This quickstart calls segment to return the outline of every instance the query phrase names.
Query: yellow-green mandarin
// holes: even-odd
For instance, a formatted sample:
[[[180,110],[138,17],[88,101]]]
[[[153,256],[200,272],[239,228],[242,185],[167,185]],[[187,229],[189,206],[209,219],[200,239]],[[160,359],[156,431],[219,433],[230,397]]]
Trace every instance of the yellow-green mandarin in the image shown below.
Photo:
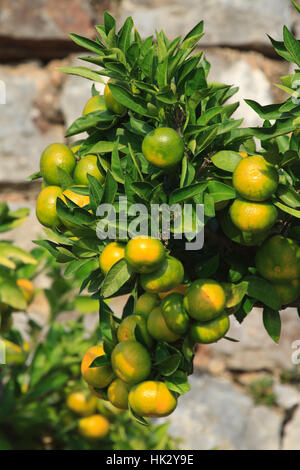
[[[63,192],[59,186],[47,186],[41,191],[38,197],[36,205],[36,215],[38,219],[41,224],[47,227],[55,226],[56,227],[60,225],[60,220],[58,217],[56,207],[57,198],[61,196]]]
[[[104,350],[102,346],[93,346],[87,350],[83,358],[81,365],[81,372],[82,376],[87,383],[89,385],[96,388],[102,389],[106,387],[111,383],[114,378],[114,374],[110,364],[105,364],[100,366],[94,367],[90,367],[93,362],[96,358],[105,355]]]
[[[190,335],[193,341],[205,344],[209,344],[217,341],[225,336],[230,326],[230,321],[228,316],[225,313],[207,322],[197,322],[192,325],[190,331]]]
[[[130,385],[121,380],[122,379],[116,378],[110,385],[107,392],[108,398],[111,404],[120,409],[124,410],[128,409],[128,396],[130,388]]]
[[[240,195],[247,200],[260,202],[269,199],[276,190],[278,185],[278,179],[279,181],[278,173],[275,167],[259,155],[254,155],[242,159],[238,164],[233,173],[233,185]]]
[[[140,416],[147,417],[158,418],[170,415],[175,409],[177,405],[177,400],[174,393],[169,390],[164,382],[156,381],[145,381],[131,388],[129,395],[129,402],[131,407],[135,413]]]
[[[285,281],[287,282],[274,283],[273,286],[278,295],[279,298],[281,302],[281,305],[286,305],[294,301],[299,297],[300,293],[300,280],[298,279],[293,279],[295,280]]]
[[[149,315],[147,321],[147,327],[149,332],[152,337],[158,341],[164,341],[170,343],[172,343],[178,340],[180,336],[172,331],[167,325],[164,318],[160,307],[155,307]]]
[[[101,270],[106,275],[113,265],[125,256],[125,245],[122,244],[117,242],[112,242],[106,246],[103,250],[99,258],[99,262]]]
[[[161,307],[161,311],[167,326],[173,332],[179,335],[183,334],[187,331],[189,324],[189,318],[187,313],[184,307],[183,302],[184,296],[179,293],[171,293],[162,300]]]
[[[106,111],[107,109],[106,105],[105,104],[104,97],[100,95],[95,95],[88,100],[83,110],[83,116],[84,116],[90,113],[98,111]]]
[[[117,344],[113,350],[111,357],[112,366],[115,373],[120,379],[129,384],[135,384],[144,380],[147,379],[151,371],[151,358],[146,348],[141,343],[132,340],[128,340]]]
[[[147,134],[142,143],[142,151],[145,158],[151,163],[159,168],[167,170],[179,164],[183,157],[184,153],[184,143],[181,137],[174,129],[167,127],[160,127]]]
[[[89,185],[88,174],[93,176],[102,184],[105,180],[105,176],[104,172],[100,170],[97,163],[98,159],[96,155],[86,155],[80,159],[75,168],[74,175],[74,182],[78,185]]]
[[[141,274],[140,280],[142,288],[147,292],[154,293],[165,292],[175,288],[182,283],[184,276],[184,269],[182,263],[177,259],[173,257],[167,257],[162,263],[159,268],[155,271],[151,273],[147,273]]]
[[[209,279],[200,279],[195,281],[194,281],[188,289],[184,297],[184,306],[190,316],[196,320],[205,322],[217,317],[222,313],[225,307],[226,299],[226,295],[224,290],[220,284],[213,280]]]
[[[139,340],[139,336],[137,336],[139,333],[142,337],[145,345],[150,349],[153,345],[153,341],[147,329],[147,325],[146,318],[140,315],[132,314],[123,319],[118,328],[117,334],[119,342],[129,340]],[[136,330],[138,327],[138,333],[136,334]]]
[[[160,299],[158,295],[149,293],[145,292],[147,293],[142,294],[137,300],[135,306],[134,313],[142,316],[147,317],[152,310],[157,306],[160,304]]]
[[[109,85],[111,82],[109,81],[106,85],[104,91],[104,99],[107,109],[117,115],[122,116],[126,113],[126,107],[124,106],[115,99],[110,90]]]
[[[60,185],[60,180],[57,168],[59,167],[69,174],[72,174],[76,164],[76,160],[74,155],[71,149],[67,145],[59,143],[55,143],[48,146],[43,152],[41,156],[40,163],[40,168],[41,174],[45,181],[50,185]]]
[[[166,256],[164,247],[160,240],[149,237],[144,236],[140,236],[130,240],[127,244],[125,250],[125,257],[127,262],[132,269],[137,272],[142,273],[150,273],[158,269],[164,260]]]
[[[267,231],[273,226],[277,218],[277,209],[271,202],[253,202],[240,198],[234,199],[235,200],[230,208],[230,216],[232,221],[237,228],[243,232],[260,233]]]

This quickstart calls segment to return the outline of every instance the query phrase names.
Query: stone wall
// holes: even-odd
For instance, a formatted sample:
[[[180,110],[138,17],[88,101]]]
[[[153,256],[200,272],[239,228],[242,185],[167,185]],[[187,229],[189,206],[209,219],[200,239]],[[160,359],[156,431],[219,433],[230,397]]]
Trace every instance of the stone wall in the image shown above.
[[[245,125],[257,125],[260,121],[243,100],[248,97],[266,105],[284,99],[284,94],[274,86],[280,76],[289,73],[289,66],[274,54],[266,34],[281,40],[283,23],[300,35],[300,20],[291,7],[289,0],[62,0],[0,0],[0,79],[6,83],[7,101],[5,105],[0,104],[0,201],[7,200],[12,207],[31,206],[32,212],[24,232],[24,227],[16,230],[12,235],[21,246],[28,248],[32,246],[31,240],[36,239],[40,231],[34,215],[34,202],[40,183],[24,184],[24,178],[37,170],[41,151],[53,141],[63,141],[66,128],[81,113],[85,102],[90,96],[91,83],[82,79],[63,75],[57,67],[78,63],[79,49],[68,36],[69,32],[94,37],[94,25],[103,22],[103,11],[108,10],[116,16],[119,26],[127,15],[132,15],[141,35],[145,37],[163,28],[171,37],[183,35],[201,19],[205,20],[205,35],[201,41],[205,53],[212,66],[210,78],[239,86],[240,90],[236,98],[242,102],[236,116],[243,117]],[[200,348],[195,363],[198,370],[204,370],[206,374],[193,377],[194,391],[183,400],[172,420],[172,431],[182,437],[182,423],[193,432],[185,434],[191,446],[206,448],[300,448],[299,411],[292,413],[299,402],[299,396],[291,403],[294,391],[277,389],[280,403],[274,410],[258,407],[236,387],[236,382],[263,373],[270,373],[291,368],[292,342],[300,338],[299,323],[295,310],[283,311],[284,326],[280,345],[274,345],[263,330],[261,312],[253,310],[241,328],[234,321],[229,335],[242,341],[236,344],[223,340],[215,346]],[[228,420],[232,426],[228,433]]]

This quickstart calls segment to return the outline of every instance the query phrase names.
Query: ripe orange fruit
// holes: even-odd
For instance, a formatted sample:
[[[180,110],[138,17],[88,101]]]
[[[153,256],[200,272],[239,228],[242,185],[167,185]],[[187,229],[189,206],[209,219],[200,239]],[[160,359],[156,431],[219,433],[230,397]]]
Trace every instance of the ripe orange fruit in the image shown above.
[[[114,264],[125,256],[125,247],[123,244],[116,242],[112,242],[106,246],[103,250],[99,258],[99,262],[102,272],[106,275],[111,268]]]
[[[124,410],[128,409],[128,396],[130,388],[130,385],[122,381],[121,379],[117,378],[110,385],[107,392],[109,401],[111,402],[111,404],[120,409]]]
[[[237,228],[243,232],[260,233],[267,231],[273,226],[277,218],[277,209],[271,202],[253,202],[240,198],[236,198],[230,208],[230,216],[232,221]]]
[[[210,279],[200,279],[195,281],[194,281],[188,289],[184,297],[184,306],[190,316],[199,321],[205,322],[213,319],[219,316],[224,311],[226,299],[225,291],[219,283]]]
[[[177,259],[173,257],[168,256],[162,263],[157,270],[151,273],[142,273],[140,279],[142,287],[146,292],[153,293],[165,292],[175,288],[182,283],[184,276],[184,269],[182,263]]]
[[[111,361],[114,372],[120,379],[129,384],[134,384],[146,379],[149,375],[151,370],[151,358],[146,348],[138,342],[133,340],[128,340],[117,344],[113,350],[111,357]]]
[[[105,354],[104,350],[102,346],[93,346],[87,350],[83,358],[81,365],[81,373],[84,379],[87,383],[89,385],[96,388],[102,389],[106,387],[111,383],[114,378],[114,374],[112,369],[110,365],[106,364],[98,367],[89,367],[96,358]]]
[[[127,108],[117,101],[113,96],[111,92],[109,87],[109,83],[113,83],[110,81],[105,85],[104,94],[104,99],[107,109],[115,114],[122,116],[126,113]]]
[[[41,175],[49,185],[53,185],[60,186],[60,181],[57,169],[57,167],[61,168],[68,173],[72,174],[76,164],[76,160],[74,155],[71,149],[67,145],[58,143],[55,143],[48,146],[43,152],[41,156],[40,163],[40,167]]]
[[[30,280],[26,279],[18,279],[17,282],[18,287],[22,290],[24,296],[27,302],[27,304],[30,304],[33,299],[35,291],[35,290],[34,286]]]
[[[107,109],[106,105],[105,104],[104,97],[100,95],[96,95],[92,97],[91,97],[86,103],[84,107],[82,115],[84,116],[90,113],[98,111],[106,111]]]
[[[198,322],[194,323],[191,327],[190,333],[192,340],[198,343],[209,344],[217,341],[225,336],[230,326],[230,322],[229,318],[227,314],[223,313],[223,314],[207,322]]]
[[[183,335],[187,331],[189,324],[189,318],[187,313],[184,307],[183,302],[184,296],[179,293],[171,293],[162,300],[161,307],[161,311],[164,319],[168,328],[173,332],[179,335]]]
[[[256,266],[261,276],[270,281],[273,282],[289,281],[300,277],[300,248],[296,242],[291,239],[278,235],[276,235],[266,241],[258,251],[255,258]]]
[[[61,196],[63,192],[59,186],[46,186],[40,193],[37,199],[36,208],[36,215],[40,223],[46,227],[59,226],[61,222],[57,214],[56,208],[56,204],[57,198]]]
[[[300,293],[300,280],[298,279],[288,281],[279,283],[274,283],[273,286],[276,291],[278,295],[282,305],[286,305],[294,301],[299,297]]]
[[[139,332],[148,348],[152,348],[153,344],[153,341],[147,330],[147,325],[146,318],[140,315],[132,314],[123,319],[118,328],[117,334],[119,342],[130,340],[134,340],[138,341],[140,339],[136,336],[135,331],[138,326]]]
[[[84,393],[80,391],[74,392],[69,394],[67,398],[66,404],[69,409],[75,413],[82,416],[89,416],[95,413],[97,400],[95,396],[88,396]]]
[[[172,343],[178,340],[180,336],[172,331],[168,326],[162,314],[161,307],[155,307],[149,315],[147,321],[147,327],[150,335],[158,341],[163,341],[167,342]]]
[[[125,257],[127,262],[132,269],[137,272],[142,273],[150,273],[158,269],[161,264],[164,260],[166,255],[164,247],[160,240],[149,237],[144,236],[140,236],[130,240],[127,244],[125,250]]]
[[[177,165],[182,160],[184,153],[184,143],[181,137],[174,129],[166,127],[160,127],[147,134],[144,139],[142,145],[142,151],[145,158],[151,163],[159,168],[167,170]]]
[[[248,200],[260,202],[268,199],[277,189],[279,177],[276,168],[262,157],[259,155],[254,155],[242,159],[236,167],[233,173],[233,186],[242,197]]]
[[[102,184],[105,180],[105,173],[100,171],[97,163],[98,159],[96,155],[86,155],[81,158],[77,164],[75,168],[74,175],[74,182],[78,185],[89,185],[89,183],[87,175],[89,174],[93,176]]]
[[[160,300],[157,294],[153,294],[149,293],[146,292],[139,297],[136,302],[134,310],[134,313],[141,316],[148,317],[149,313],[157,306],[160,304]]]
[[[109,421],[103,416],[97,414],[91,416],[80,419],[78,423],[78,431],[80,435],[84,438],[91,440],[96,440],[104,438],[108,434],[109,430]]]
[[[143,417],[147,417],[158,418],[170,415],[173,412],[177,405],[177,400],[174,393],[169,390],[164,382],[156,381],[146,381],[132,387],[129,393],[129,403],[134,412]]]

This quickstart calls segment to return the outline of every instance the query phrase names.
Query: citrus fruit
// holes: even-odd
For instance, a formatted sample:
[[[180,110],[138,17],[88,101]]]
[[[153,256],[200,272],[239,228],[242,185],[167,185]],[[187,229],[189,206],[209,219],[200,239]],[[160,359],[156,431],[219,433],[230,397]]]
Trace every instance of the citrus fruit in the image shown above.
[[[26,279],[18,279],[17,282],[18,287],[22,290],[24,296],[28,305],[33,300],[34,294],[35,291],[34,286],[30,280]]]
[[[174,129],[167,127],[160,127],[147,134],[144,139],[142,145],[142,152],[147,161],[156,166],[162,169],[168,169],[174,167],[182,160],[184,153],[184,143],[181,137]]]
[[[134,312],[135,314],[147,317],[152,310],[161,303],[158,295],[149,293],[145,292],[147,293],[142,294],[137,300],[135,305]]]
[[[279,179],[277,169],[260,155],[254,155],[242,159],[236,167],[233,173],[233,186],[242,197],[251,201],[261,202],[267,200],[277,189]]]
[[[122,381],[121,379],[117,378],[110,385],[107,392],[110,403],[116,407],[124,410],[128,409],[128,396],[130,388],[130,385]]]
[[[200,279],[195,281],[194,281],[188,289],[184,297],[184,306],[190,316],[196,320],[206,322],[220,315],[220,313],[224,310],[226,299],[225,291],[219,283],[210,279]]]
[[[277,218],[277,209],[271,202],[253,202],[240,198],[236,198],[230,208],[230,216],[232,221],[237,228],[243,232],[260,233],[267,231],[273,226]]]
[[[155,307],[149,315],[147,321],[147,327],[149,332],[152,337],[158,341],[164,341],[170,343],[176,342],[179,339],[180,335],[175,333],[168,327],[163,315],[162,314],[161,307]]]
[[[111,357],[111,361],[113,369],[117,376],[126,383],[134,384],[146,379],[149,375],[151,370],[151,358],[146,348],[138,342],[133,340],[128,340],[117,344],[113,350]]]
[[[89,348],[84,355],[81,365],[81,373],[83,377],[87,384],[93,387],[101,389],[106,387],[110,384],[114,377],[114,374],[110,364],[105,364],[98,367],[89,367],[96,358],[105,354],[102,346],[94,346]]]
[[[96,414],[91,416],[80,419],[78,423],[78,431],[80,435],[84,438],[91,440],[95,440],[104,438],[108,434],[109,430],[109,422],[106,417]]]
[[[36,208],[36,215],[38,219],[41,224],[47,227],[58,226],[60,225],[60,220],[58,217],[56,209],[56,204],[57,198],[61,196],[63,192],[59,186],[46,186],[40,193],[37,199]]]
[[[126,107],[124,106],[115,99],[111,92],[110,87],[109,89],[109,84],[113,82],[109,81],[105,86],[104,93],[104,101],[107,108],[107,109],[115,114],[122,116],[126,113]]]
[[[106,275],[111,268],[114,264],[125,256],[125,247],[123,244],[116,242],[112,242],[106,246],[103,250],[99,258],[99,262],[102,272]]]
[[[75,392],[69,394],[67,398],[66,404],[69,409],[75,413],[82,416],[87,416],[91,415],[95,412],[97,400],[95,396],[88,396],[84,393],[79,391]]]
[[[142,288],[147,292],[154,293],[165,292],[175,288],[182,283],[184,276],[184,269],[182,263],[174,257],[169,256],[165,259],[157,270],[151,273],[142,273],[140,279]]]
[[[272,284],[277,293],[282,305],[286,305],[294,301],[299,297],[300,293],[300,281],[299,279],[296,279],[285,282],[277,283]]]
[[[159,299],[164,299],[166,296],[172,293],[178,293],[185,294],[186,290],[187,290],[188,286],[183,284],[180,284],[175,288],[165,292],[161,292],[157,295],[161,298]]]
[[[244,232],[238,229],[232,221],[230,216],[227,211],[221,214],[218,218],[222,229],[225,235],[233,241],[240,244],[247,246],[254,246],[261,245],[264,240],[268,237],[269,230],[260,233],[256,233]]]
[[[129,393],[129,403],[134,412],[143,417],[147,417],[158,418],[170,415],[173,412],[177,405],[177,400],[174,393],[169,390],[164,382],[156,381],[146,381],[133,386]]]
[[[256,266],[261,276],[270,281],[274,282],[289,281],[300,277],[300,248],[296,242],[291,239],[278,235],[276,235],[266,241],[258,251],[255,258]]]
[[[138,334],[140,334],[143,339],[144,344],[150,349],[153,345],[153,341],[147,330],[147,325],[146,318],[140,315],[132,314],[123,319],[118,328],[117,334],[119,342],[129,340],[139,340],[139,337],[136,337],[136,328],[138,328]]]
[[[87,175],[89,174],[93,176],[102,184],[105,180],[105,173],[100,171],[97,163],[98,159],[96,155],[86,155],[81,158],[77,164],[75,168],[74,175],[74,182],[78,185],[89,185],[89,181]]]
[[[168,328],[173,332],[179,335],[183,335],[187,331],[189,324],[189,318],[187,313],[185,310],[183,303],[184,296],[179,293],[171,293],[162,300],[161,307],[161,311],[164,319]]]
[[[62,169],[68,173],[68,174],[72,174],[76,164],[76,160],[74,155],[71,149],[67,145],[59,143],[55,143],[48,146],[43,152],[41,156],[40,163],[40,167],[41,175],[49,185],[60,185],[60,181],[59,176],[57,169],[58,167]]]
[[[193,341],[198,343],[209,344],[217,341],[225,336],[230,326],[230,321],[228,315],[224,313],[216,318],[213,319],[207,322],[197,322],[192,325],[190,331],[190,335]]]
[[[127,262],[132,269],[137,272],[142,273],[150,273],[158,269],[161,264],[165,258],[165,250],[163,245],[160,240],[149,237],[144,236],[140,236],[130,240],[127,244],[125,250],[125,257]]]
[[[98,111],[106,111],[107,109],[104,101],[104,97],[100,95],[96,95],[92,97],[86,102],[86,103],[84,107],[82,115],[84,116],[90,113]]]

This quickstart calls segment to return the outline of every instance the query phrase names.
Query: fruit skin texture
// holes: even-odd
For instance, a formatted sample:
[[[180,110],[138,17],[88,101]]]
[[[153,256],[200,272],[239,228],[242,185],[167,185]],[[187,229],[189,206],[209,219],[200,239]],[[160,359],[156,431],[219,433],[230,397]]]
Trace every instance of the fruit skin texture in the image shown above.
[[[183,302],[184,296],[179,293],[171,293],[162,300],[161,307],[161,311],[167,326],[170,330],[179,335],[183,334],[187,331],[189,324],[189,318],[187,313],[184,308]]]
[[[156,307],[149,315],[147,321],[147,327],[150,335],[158,341],[164,341],[170,343],[172,343],[178,340],[180,336],[169,329],[164,318],[162,314],[161,307]]]
[[[59,167],[66,171],[67,173],[72,174],[76,164],[76,160],[74,155],[72,151],[69,147],[64,144],[59,143],[55,143],[48,146],[43,152],[41,156],[40,163],[40,169],[42,177],[44,178],[49,185],[54,185],[59,186],[60,182],[57,167]]]
[[[294,301],[299,297],[300,291],[300,281],[299,279],[295,279],[290,281],[278,283],[274,283],[273,286],[276,291],[278,295],[282,305],[286,305]]]
[[[266,241],[258,251],[255,258],[256,266],[261,276],[270,281],[273,282],[289,281],[300,277],[300,248],[296,242],[291,239],[278,235],[276,235]]]
[[[226,300],[226,295],[224,290],[220,284],[213,280],[209,279],[200,279],[195,281],[194,281],[188,289],[184,297],[184,306],[190,316],[196,320],[204,322],[211,320],[219,316],[224,311]]]
[[[22,290],[24,296],[28,305],[33,300],[34,294],[35,291],[34,286],[30,280],[26,279],[18,279],[17,282],[18,287]]]
[[[184,276],[184,270],[183,266],[181,262],[175,258],[170,256],[165,259],[165,260],[156,271],[146,274],[142,274],[140,279],[142,288],[147,292],[154,293],[165,292],[175,288],[182,283]]]
[[[137,272],[142,273],[150,273],[158,269],[161,264],[164,260],[166,255],[164,247],[160,240],[149,237],[141,236],[130,240],[127,244],[125,250],[125,257],[130,267]]]
[[[158,295],[149,293],[148,294],[147,292],[143,294],[137,299],[134,311],[135,314],[143,316],[147,318],[150,313],[154,308],[160,304],[160,300]]]
[[[89,185],[87,174],[94,176],[101,184],[105,181],[105,176],[99,169],[97,163],[98,159],[96,155],[86,155],[80,159],[75,168],[74,175],[74,182],[78,185]]]
[[[140,315],[132,314],[123,319],[118,328],[117,335],[119,342],[130,340],[139,340],[135,336],[135,329],[138,324],[140,329],[140,333],[143,337],[144,341],[148,348],[153,348],[153,341],[147,330],[147,323],[146,318]]]
[[[83,416],[89,416],[95,413],[97,400],[95,396],[86,396],[83,392],[77,391],[79,392],[74,392],[68,395],[66,403],[67,407],[72,411],[77,414]]]
[[[114,264],[125,256],[125,247],[124,245],[117,242],[113,242],[109,244],[103,249],[103,250],[99,258],[99,262],[102,272],[106,275],[111,268]]]
[[[111,383],[114,378],[114,374],[112,369],[110,365],[103,365],[99,367],[89,367],[96,358],[105,354],[102,346],[94,346],[89,348],[84,355],[81,365],[81,373],[83,377],[87,384],[93,387],[101,389],[107,387]]]
[[[127,410],[128,408],[128,396],[130,388],[130,385],[122,381],[121,379],[117,378],[110,385],[107,392],[110,403],[116,407],[123,410]]]
[[[107,109],[104,101],[104,97],[100,95],[96,95],[92,97],[86,102],[82,115],[84,116],[90,113],[98,111],[106,111]]]
[[[115,99],[112,94],[109,87],[110,80],[106,85],[104,91],[104,98],[105,104],[108,110],[120,116],[123,116],[126,112],[126,107],[124,106]]]
[[[242,197],[248,200],[260,202],[267,200],[277,189],[279,177],[276,168],[259,155],[254,155],[242,159],[238,164],[233,173],[233,186]]]
[[[129,384],[135,384],[144,380],[148,377],[151,371],[151,358],[146,348],[141,344],[133,340],[128,340],[117,344],[113,350],[111,357],[111,361],[114,372],[120,379]]]
[[[80,419],[78,423],[78,431],[80,435],[84,438],[91,440],[96,440],[104,438],[108,434],[109,430],[109,421],[103,416],[97,414],[91,416]]]
[[[177,400],[175,396],[167,387],[164,382],[156,381],[145,381],[135,386],[130,390],[129,397],[129,403],[134,412],[138,414],[139,416],[157,418],[167,416],[171,414],[175,409],[177,405]]]
[[[181,137],[174,129],[166,127],[160,127],[147,134],[144,139],[142,145],[142,151],[145,158],[154,165],[162,169],[169,169],[177,165],[182,160],[184,153],[184,143]]]
[[[230,321],[228,316],[225,313],[207,322],[197,322],[193,324],[190,330],[190,335],[192,340],[199,343],[205,344],[209,344],[217,341],[223,337],[227,332],[230,326]]]
[[[61,196],[63,192],[59,186],[46,186],[40,193],[37,199],[36,208],[36,215],[40,223],[46,227],[59,226],[61,222],[57,214],[56,208],[56,204],[57,198]]]
[[[251,202],[241,198],[236,198],[230,208],[230,216],[232,221],[237,228],[243,232],[260,233],[267,231],[273,226],[277,218],[277,209],[272,203],[266,202]]]

